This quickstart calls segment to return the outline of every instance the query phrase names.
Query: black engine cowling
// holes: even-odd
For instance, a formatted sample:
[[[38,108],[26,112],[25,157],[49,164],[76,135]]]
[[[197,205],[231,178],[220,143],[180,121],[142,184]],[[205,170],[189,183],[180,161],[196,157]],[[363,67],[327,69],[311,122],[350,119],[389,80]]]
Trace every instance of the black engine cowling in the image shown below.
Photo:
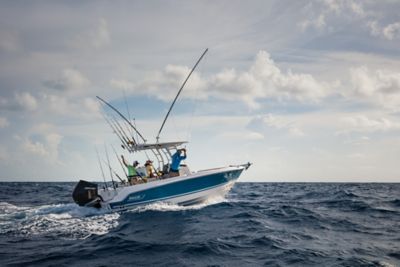
[[[94,183],[92,183],[82,180],[80,180],[77,185],[76,185],[74,190],[72,196],[75,202],[76,203],[81,206],[89,206],[100,207],[100,203],[101,198],[98,194],[98,185]]]

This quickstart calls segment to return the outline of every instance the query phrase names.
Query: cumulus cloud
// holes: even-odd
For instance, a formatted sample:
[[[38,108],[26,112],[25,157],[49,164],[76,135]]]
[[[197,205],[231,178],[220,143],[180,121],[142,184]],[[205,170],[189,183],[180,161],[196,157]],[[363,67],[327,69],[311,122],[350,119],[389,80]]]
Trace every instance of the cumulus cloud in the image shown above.
[[[8,98],[0,97],[0,109],[19,110],[31,111],[35,111],[36,110],[38,106],[36,97],[35,97],[28,92],[23,92],[19,93],[15,93],[14,96]]]
[[[388,40],[392,40],[396,38],[400,37],[400,22],[398,22],[390,24],[383,28],[383,34]]]
[[[360,16],[364,16],[365,15],[364,6],[363,6],[361,1],[349,0],[324,0],[323,2],[328,8],[328,10],[333,12],[337,14],[339,14],[346,11],[349,11]]]
[[[367,26],[368,26],[370,30],[370,34],[374,36],[378,36],[386,39],[389,40],[399,39],[400,37],[400,22],[390,23],[392,24],[387,24],[386,26],[382,26],[375,20],[367,22]]]
[[[17,137],[22,140],[21,145],[22,149],[27,153],[33,154],[47,159],[51,161],[57,161],[59,152],[59,146],[63,138],[63,136],[57,133],[54,126],[46,123],[41,123],[43,124],[36,125],[29,130],[26,137]]]
[[[71,94],[80,94],[84,92],[91,83],[90,80],[77,70],[73,69],[64,69],[59,77],[55,79],[51,80],[44,81],[43,83],[47,88],[55,89],[60,91],[64,91]]]
[[[101,116],[100,107],[100,103],[93,98],[88,97],[82,98],[74,98],[52,94],[47,95],[43,95],[43,99],[46,104],[46,108],[52,112],[50,113],[68,117],[72,117],[84,119],[90,119],[97,118]]]
[[[282,101],[286,100],[307,101],[315,102],[326,96],[329,92],[327,84],[317,81],[311,74],[294,73],[290,70],[285,73],[277,66],[268,53],[264,51],[260,51],[248,71],[237,71],[234,69],[225,69],[218,73],[209,77],[203,77],[195,72],[191,77],[187,85],[184,96],[189,98],[198,97],[205,99],[211,96],[219,99],[237,101],[242,101],[252,108],[259,108],[257,100],[269,98],[278,99]],[[113,87],[128,90],[134,94],[145,94],[154,96],[160,99],[168,101],[174,97],[177,90],[189,72],[189,68],[180,66],[168,65],[163,72],[154,72],[142,81],[136,84],[125,80],[119,80],[113,79],[110,83]],[[196,94],[196,90],[201,90],[201,94]]]
[[[37,102],[36,98],[29,93],[28,92],[25,92],[21,93],[17,93],[15,97],[16,101],[18,104],[20,106],[29,111],[33,111],[36,110],[37,106]]]
[[[365,67],[361,67],[350,69],[351,89],[351,93],[357,97],[361,97],[365,101],[383,106],[383,107],[395,110],[399,110],[400,100],[400,73],[392,71],[379,69],[372,71]]]
[[[309,3],[302,9],[307,16],[307,18],[299,22],[298,25],[303,32],[309,29],[313,29],[321,31],[327,28],[336,22],[335,17],[343,17],[350,20],[363,18],[366,17],[367,13],[361,1],[353,0],[322,0],[324,1],[314,2]],[[328,25],[328,19],[331,23],[331,25]]]

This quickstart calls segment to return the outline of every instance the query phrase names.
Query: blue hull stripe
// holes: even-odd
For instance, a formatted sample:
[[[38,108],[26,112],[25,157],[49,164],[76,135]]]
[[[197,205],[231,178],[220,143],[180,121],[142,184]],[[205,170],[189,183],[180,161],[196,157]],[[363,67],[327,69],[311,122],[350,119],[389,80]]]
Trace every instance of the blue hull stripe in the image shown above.
[[[242,169],[238,170],[234,170],[226,172],[202,176],[185,180],[179,180],[173,183],[160,186],[129,194],[123,201],[111,203],[109,204],[111,209],[123,209],[130,206],[154,202],[187,195],[207,190],[221,186],[233,180],[236,180],[240,176]]]

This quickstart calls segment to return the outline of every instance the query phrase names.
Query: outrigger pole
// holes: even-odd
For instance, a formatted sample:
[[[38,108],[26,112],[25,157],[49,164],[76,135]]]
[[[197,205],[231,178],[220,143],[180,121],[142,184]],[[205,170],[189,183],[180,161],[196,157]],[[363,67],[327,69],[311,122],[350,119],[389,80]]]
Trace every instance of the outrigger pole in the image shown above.
[[[203,53],[194,66],[187,77],[186,78],[179,90],[178,93],[173,101],[161,126],[158,133],[156,139],[158,144],[160,134],[169,115],[176,101],[184,87],[189,78],[199,63],[207,52],[208,51],[208,47]]]
[[[123,119],[127,122],[130,127],[135,130],[135,131],[140,137],[143,141],[145,144],[146,140],[136,128],[125,116],[114,107],[103,99],[101,97],[97,96],[96,96],[99,100],[105,104],[113,110]]]
[[[104,173],[100,159],[100,157],[97,149],[96,147],[96,152],[98,159],[98,160],[102,174],[102,175],[104,182],[104,189],[105,187],[108,191],[108,188],[106,182],[105,176]]]

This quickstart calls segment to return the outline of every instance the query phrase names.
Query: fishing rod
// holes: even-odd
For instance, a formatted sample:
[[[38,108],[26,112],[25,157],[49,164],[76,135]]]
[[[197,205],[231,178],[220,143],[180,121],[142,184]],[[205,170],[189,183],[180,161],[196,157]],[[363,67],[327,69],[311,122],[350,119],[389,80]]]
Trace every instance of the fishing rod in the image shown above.
[[[103,117],[107,123],[108,123],[110,127],[117,136],[121,142],[122,144],[122,146],[124,149],[126,145],[127,146],[126,140],[123,137],[115,127],[105,115],[103,113]]]
[[[100,157],[97,149],[96,147],[96,152],[97,156],[101,171],[104,182],[104,186],[107,191],[108,189],[104,173],[100,159]]]
[[[113,178],[112,171],[110,164],[108,153],[108,151],[106,145],[104,144],[106,155],[109,168],[110,172],[110,176],[112,181],[112,183],[114,190],[116,189]]]
[[[121,183],[125,183],[125,182],[112,168],[103,158],[103,162],[108,165],[108,166],[110,169],[116,176],[121,182]]]
[[[130,135],[133,141],[132,141],[135,145],[136,143],[136,141],[133,135],[132,129],[125,123],[122,124],[126,127],[127,132],[130,134]],[[128,138],[129,140],[129,137]]]
[[[159,141],[159,137],[161,132],[168,117],[176,101],[184,87],[189,78],[194,71],[197,66],[207,52],[208,51],[208,47],[203,53],[189,73],[179,90],[168,111],[166,116],[160,128],[156,138],[157,142]]]
[[[128,135],[125,132],[122,127],[119,123],[117,119],[113,116],[111,115],[112,120],[116,128],[119,129],[119,132],[121,136],[123,136],[124,139],[128,147],[129,147],[129,144],[136,143],[136,141],[132,136],[133,141],[130,140]]]
[[[146,142],[146,140],[134,126],[125,116],[114,107],[103,99],[101,97],[97,96],[96,96],[99,100],[105,104],[113,110],[127,122],[135,131],[141,138],[144,141],[142,142]]]
[[[114,147],[111,145],[112,148],[117,158],[119,163],[120,163],[121,167],[122,168],[124,173],[126,177],[127,179],[128,177],[128,175],[126,171],[124,166],[123,165],[123,164],[120,159]]]

